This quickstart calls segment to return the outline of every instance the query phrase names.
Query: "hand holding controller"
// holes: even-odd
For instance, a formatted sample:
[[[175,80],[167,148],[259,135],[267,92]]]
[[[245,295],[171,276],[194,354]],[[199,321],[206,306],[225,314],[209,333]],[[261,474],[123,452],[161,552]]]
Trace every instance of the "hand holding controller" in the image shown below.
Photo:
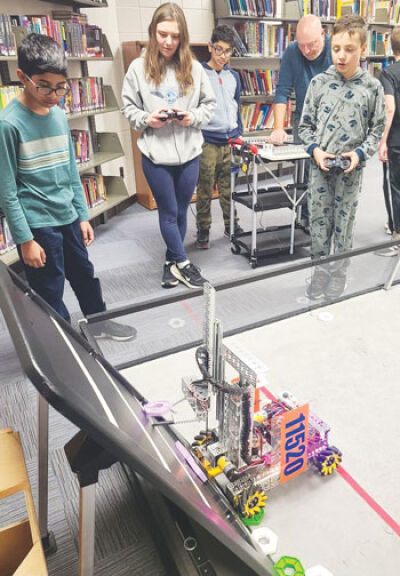
[[[160,112],[166,115],[165,117],[160,117],[161,122],[165,122],[168,120],[175,120],[173,119],[182,120],[185,118],[185,115],[175,110],[171,109],[167,110],[163,110]]]
[[[323,162],[324,167],[328,168],[330,170],[334,169],[335,170],[339,170],[344,171],[350,168],[351,162],[350,158],[342,156],[338,156],[334,158],[325,158]]]

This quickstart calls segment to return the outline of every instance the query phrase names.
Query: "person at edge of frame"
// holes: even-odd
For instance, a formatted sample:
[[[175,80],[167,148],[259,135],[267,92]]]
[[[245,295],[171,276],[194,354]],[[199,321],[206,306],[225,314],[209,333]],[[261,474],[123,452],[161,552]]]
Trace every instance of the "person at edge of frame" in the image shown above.
[[[288,135],[284,128],[285,119],[287,111],[287,103],[294,90],[296,100],[293,130],[293,143],[299,143],[298,128],[303,108],[305,95],[310,82],[316,75],[327,70],[332,63],[330,37],[325,32],[318,17],[310,14],[300,18],[296,28],[296,40],[291,42],[283,55],[279,71],[279,76],[274,99],[273,111],[274,117],[274,124],[271,136],[271,142],[275,145],[281,145],[287,142]],[[301,210],[301,219],[296,225],[309,233],[309,212],[307,202],[303,202]],[[309,180],[310,162],[305,161],[304,184],[308,185]]]
[[[331,38],[333,67],[313,78],[307,91],[298,133],[312,159],[309,185],[307,193],[311,219],[311,260],[320,260],[332,253],[339,254],[351,250],[355,218],[365,162],[377,151],[385,126],[385,106],[382,86],[378,80],[358,65],[367,47],[367,32],[364,20],[359,15],[349,14],[336,21]],[[323,263],[316,265],[306,292],[310,299],[328,298],[333,299],[342,295],[346,287],[347,267],[350,261],[346,258],[337,260],[329,265]]]
[[[211,225],[211,203],[215,182],[217,185],[219,202],[222,210],[224,223],[224,235],[230,239],[231,181],[231,148],[228,142],[231,138],[237,138],[243,132],[240,111],[240,78],[238,72],[229,68],[229,62],[234,44],[234,36],[231,26],[221,25],[214,28],[208,47],[210,55],[209,61],[202,63],[216,95],[217,107],[210,121],[203,130],[204,143],[200,158],[199,179],[196,192],[197,234],[196,246],[201,249],[209,249],[209,233]],[[234,234],[242,232],[237,215],[235,210]]]
[[[199,162],[203,141],[201,129],[208,123],[215,108],[215,96],[204,68],[193,58],[189,45],[189,35],[183,10],[175,3],[168,2],[159,6],[155,11],[148,29],[148,44],[143,54],[131,63],[124,79],[122,93],[123,106],[122,111],[133,129],[142,131],[137,143],[142,155],[142,168],[158,207],[160,231],[167,248],[161,284],[165,288],[176,287],[180,282],[191,288],[201,287],[206,281],[199,269],[189,260],[184,247],[184,242],[187,226],[187,211],[198,180]]]
[[[94,268],[89,259],[87,248],[94,240],[94,233],[89,221],[89,214],[76,163],[74,149],[67,120],[64,113],[57,104],[68,93],[66,60],[64,50],[49,36],[32,33],[23,40],[18,49],[18,62],[17,75],[24,87],[22,94],[10,102],[0,113],[0,204],[6,217],[30,286],[59,314],[67,321],[71,322],[70,314],[63,300],[65,277],[69,281],[85,316],[104,311],[106,307],[103,299],[100,281],[94,275]],[[109,320],[92,324],[91,334],[97,338],[108,338],[119,341],[132,340],[136,335],[136,330],[132,327]]]
[[[388,217],[387,225],[393,240],[400,240],[400,28],[394,28],[391,34],[391,45],[395,62],[382,70],[379,79],[383,87],[386,109],[386,121],[385,130],[379,146],[379,158],[383,166],[383,185],[385,204]],[[376,252],[379,256],[396,256],[399,252],[399,244]]]

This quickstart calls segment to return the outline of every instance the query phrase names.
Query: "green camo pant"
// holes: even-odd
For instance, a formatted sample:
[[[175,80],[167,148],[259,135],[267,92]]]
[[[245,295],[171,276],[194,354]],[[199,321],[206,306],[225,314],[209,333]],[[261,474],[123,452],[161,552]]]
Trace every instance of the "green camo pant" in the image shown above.
[[[311,257],[314,259],[329,255],[331,251],[331,244],[333,253],[340,253],[351,249],[356,210],[358,205],[358,198],[361,187],[362,168],[359,166],[348,174],[338,171],[325,172],[319,169],[313,161],[311,168],[310,183],[308,190],[308,203],[310,210],[311,236]]]
[[[199,179],[197,189],[197,200],[196,204],[197,214],[197,229],[209,230],[211,226],[211,201],[215,182],[217,185],[220,205],[222,210],[225,227],[229,229],[230,223],[230,212],[231,184],[230,180],[231,150],[230,145],[217,145],[204,142],[203,149],[200,158]]]

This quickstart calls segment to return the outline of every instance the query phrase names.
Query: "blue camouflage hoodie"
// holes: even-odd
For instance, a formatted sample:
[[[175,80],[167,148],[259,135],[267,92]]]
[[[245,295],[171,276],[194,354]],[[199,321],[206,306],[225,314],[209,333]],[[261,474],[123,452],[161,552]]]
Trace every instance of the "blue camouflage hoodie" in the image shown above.
[[[354,150],[358,153],[360,160],[368,160],[377,150],[384,130],[386,119],[383,90],[379,81],[360,67],[350,79],[344,78],[332,64],[327,71],[318,75],[312,79],[306,94],[304,105],[299,127],[299,135],[308,153],[312,155],[314,149],[318,147],[327,152],[337,155]]]

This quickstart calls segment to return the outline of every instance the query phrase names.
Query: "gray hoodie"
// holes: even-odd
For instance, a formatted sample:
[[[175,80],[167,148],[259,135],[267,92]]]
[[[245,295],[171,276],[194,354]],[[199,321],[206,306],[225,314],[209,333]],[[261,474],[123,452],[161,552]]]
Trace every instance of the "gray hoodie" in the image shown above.
[[[354,150],[358,152],[361,160],[368,160],[377,150],[384,130],[386,118],[383,90],[379,81],[367,72],[359,68],[352,78],[346,80],[332,65],[328,70],[314,77],[311,81],[307,91],[299,128],[299,135],[304,144],[307,151],[312,154],[314,148],[318,147],[327,152],[337,155]]]
[[[184,95],[177,82],[174,67],[169,66],[164,77],[159,86],[147,81],[144,72],[144,59],[143,55],[132,62],[127,72],[123,83],[122,96],[123,106],[122,111],[133,129],[143,131],[138,140],[138,146],[142,153],[155,164],[170,165],[180,165],[187,162],[201,154],[203,139],[201,128],[207,125],[216,106],[216,101],[214,93],[206,73],[200,63],[194,60],[192,66],[193,86]],[[162,128],[152,128],[146,125],[146,120],[153,111],[163,108],[167,109],[174,108],[190,112],[192,117],[192,122],[190,126],[181,126],[176,122],[166,123]]]

